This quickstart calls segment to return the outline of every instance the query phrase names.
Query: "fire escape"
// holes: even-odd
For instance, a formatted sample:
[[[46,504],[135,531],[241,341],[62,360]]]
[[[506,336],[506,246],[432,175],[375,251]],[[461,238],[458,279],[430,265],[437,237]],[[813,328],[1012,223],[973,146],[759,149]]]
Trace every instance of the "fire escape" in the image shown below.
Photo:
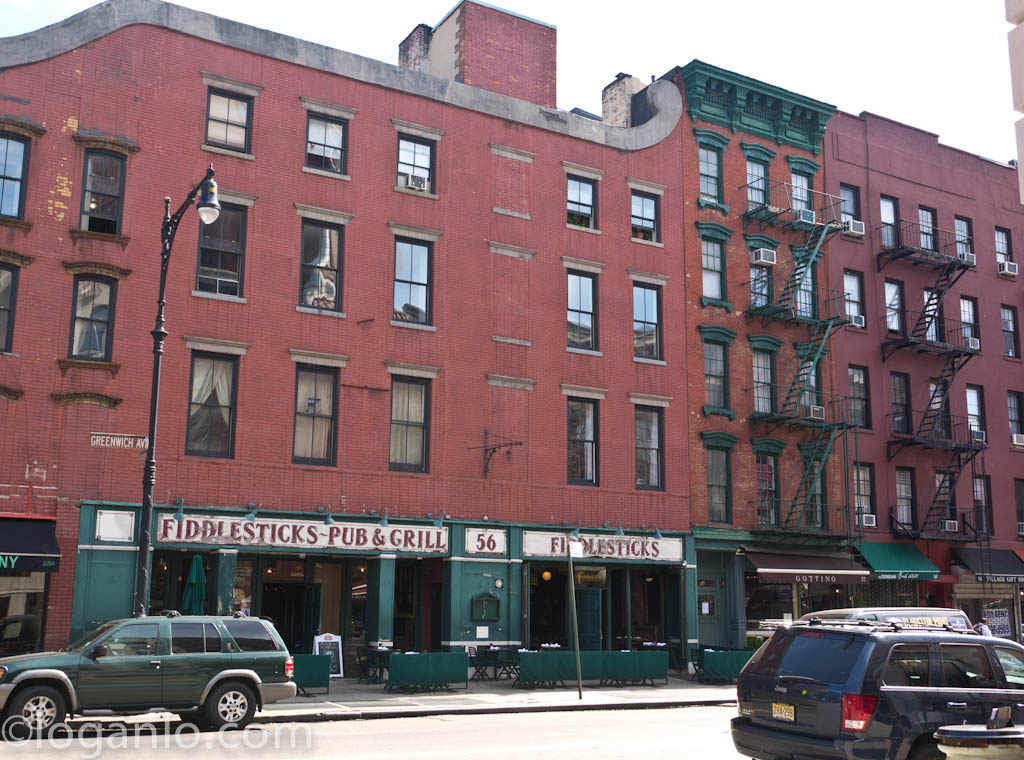
[[[751,428],[769,433],[780,426],[804,433],[800,447],[803,464],[791,496],[780,498],[777,529],[785,534],[838,534],[849,540],[855,526],[851,525],[848,504],[841,504],[837,510],[842,516],[842,526],[829,525],[824,469],[832,453],[841,452],[844,483],[848,472],[848,411],[845,397],[819,389],[819,368],[831,335],[846,322],[843,293],[815,285],[815,266],[822,258],[827,240],[843,230],[839,198],[782,182],[761,180],[746,186],[748,204],[743,217],[744,228],[756,223],[762,233],[770,227],[797,235],[800,243],[793,245],[793,269],[787,277],[774,275],[778,252],[764,247],[751,250],[750,302],[745,314],[748,323],[759,319],[764,327],[772,321],[805,329],[808,340],[796,344],[795,370],[789,383],[766,382],[755,376],[753,411],[750,418]]]
[[[924,409],[911,409],[908,398],[894,402],[886,453],[890,461],[906,448],[915,447],[945,454],[945,464],[937,471],[934,498],[926,508],[898,506],[889,511],[893,533],[916,538],[924,537],[984,541],[990,531],[985,517],[966,512],[957,519],[954,495],[961,476],[968,467],[977,475],[977,456],[986,448],[985,433],[973,418],[953,416],[949,412],[949,395],[957,374],[980,350],[980,343],[973,324],[945,318],[943,304],[944,295],[975,263],[971,239],[924,223],[901,220],[881,227],[876,232],[878,270],[902,264],[934,270],[935,280],[925,291],[921,311],[905,311],[900,293],[899,303],[886,303],[881,350],[883,363],[901,349],[941,358],[942,364],[937,376],[930,378],[927,403]]]

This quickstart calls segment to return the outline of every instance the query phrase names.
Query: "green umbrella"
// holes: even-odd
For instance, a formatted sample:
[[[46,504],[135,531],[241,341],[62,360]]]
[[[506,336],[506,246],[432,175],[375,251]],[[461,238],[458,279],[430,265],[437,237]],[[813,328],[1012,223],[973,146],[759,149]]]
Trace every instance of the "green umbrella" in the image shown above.
[[[206,582],[202,559],[199,555],[194,555],[189,572],[181,597],[180,613],[187,615],[200,615],[205,613],[206,589]]]

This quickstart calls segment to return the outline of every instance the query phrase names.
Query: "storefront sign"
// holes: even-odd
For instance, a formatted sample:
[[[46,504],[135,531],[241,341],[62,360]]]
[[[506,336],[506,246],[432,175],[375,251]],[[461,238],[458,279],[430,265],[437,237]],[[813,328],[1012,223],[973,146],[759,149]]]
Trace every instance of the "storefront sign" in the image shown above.
[[[1015,583],[1019,584],[1024,583],[1024,575],[1012,575],[976,574],[976,579],[978,582],[999,583]]]
[[[233,516],[186,516],[184,520],[177,522],[170,514],[161,514],[158,521],[157,540],[162,543],[211,544],[221,546],[241,546],[376,552],[407,552],[419,554],[443,554],[448,552],[448,528],[394,525],[383,528],[376,523],[350,523],[336,522],[330,526],[318,521],[257,518],[253,521]]]
[[[628,560],[642,562],[658,562],[681,563],[683,555],[682,539],[605,535],[581,534],[580,538],[583,548],[583,558]],[[567,557],[567,533],[523,531],[523,556],[528,557]]]
[[[607,571],[605,567],[591,566],[587,566],[580,568],[575,568],[575,583],[578,588],[601,588],[605,586],[607,575]]]
[[[28,555],[0,554],[0,572],[6,571],[19,573],[30,572],[56,572],[59,568],[60,557],[34,554]]]
[[[489,529],[465,528],[465,553],[470,554],[485,554],[504,555],[507,549],[507,531],[499,529]]]
[[[913,581],[926,580],[937,580],[938,576],[938,572],[926,571],[902,571],[882,572],[877,572],[875,577],[879,580],[909,580]]]
[[[115,434],[94,432],[90,434],[90,446],[93,447],[144,450],[148,449],[148,437],[144,436],[127,434]]]
[[[988,607],[983,610],[984,617],[987,619],[989,628],[994,636],[1008,638],[1012,638],[1009,612],[1007,608],[998,608]]]

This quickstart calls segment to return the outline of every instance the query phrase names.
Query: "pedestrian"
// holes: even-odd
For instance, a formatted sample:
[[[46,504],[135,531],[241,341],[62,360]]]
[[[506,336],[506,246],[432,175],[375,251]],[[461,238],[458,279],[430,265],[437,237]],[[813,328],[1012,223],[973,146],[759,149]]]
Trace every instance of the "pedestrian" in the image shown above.
[[[991,637],[992,633],[990,628],[987,623],[987,618],[983,617],[974,627],[974,629],[979,635]]]

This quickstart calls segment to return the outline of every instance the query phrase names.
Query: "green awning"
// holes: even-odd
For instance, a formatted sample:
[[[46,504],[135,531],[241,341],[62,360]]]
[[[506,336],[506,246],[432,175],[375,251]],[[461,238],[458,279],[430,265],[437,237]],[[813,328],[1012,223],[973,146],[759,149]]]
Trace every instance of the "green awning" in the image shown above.
[[[880,543],[865,543],[859,545],[859,553],[875,573],[876,578],[882,580],[937,580],[940,574],[939,569],[912,544]]]

